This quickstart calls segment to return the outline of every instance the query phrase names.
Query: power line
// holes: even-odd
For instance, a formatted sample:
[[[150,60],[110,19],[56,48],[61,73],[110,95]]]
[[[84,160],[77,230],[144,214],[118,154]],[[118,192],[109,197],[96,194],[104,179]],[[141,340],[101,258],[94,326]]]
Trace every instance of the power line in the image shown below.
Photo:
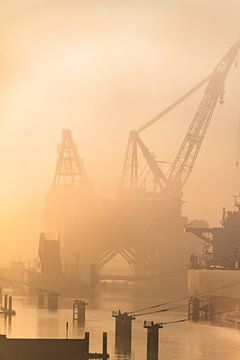
[[[188,300],[192,297],[190,296],[186,296],[188,297],[184,297],[172,300],[158,304],[152,306],[139,309],[129,312],[129,314],[134,314],[142,311],[149,310],[174,303],[179,302],[184,300]],[[205,294],[210,293],[214,291],[218,291],[223,289],[240,285],[240,281],[234,283],[226,285],[216,288],[203,291],[199,293],[198,292],[198,296],[204,295]],[[136,316],[138,316],[137,314]]]
[[[162,309],[150,312],[143,313],[135,315],[135,317],[143,316],[157,313],[166,312],[171,310],[175,310],[176,309],[187,305],[185,302],[184,304],[178,305],[173,307],[167,308]]]
[[[177,320],[166,322],[160,323],[163,325],[165,325],[172,324],[185,322],[190,320],[186,318],[184,319]]]
[[[142,311],[149,310],[163,306],[168,305],[172,303],[173,303],[189,299],[189,297],[183,297],[181,298],[180,298],[166,302],[165,302],[155,305],[148,307],[143,308],[133,311],[129,312],[129,314],[135,314]]]

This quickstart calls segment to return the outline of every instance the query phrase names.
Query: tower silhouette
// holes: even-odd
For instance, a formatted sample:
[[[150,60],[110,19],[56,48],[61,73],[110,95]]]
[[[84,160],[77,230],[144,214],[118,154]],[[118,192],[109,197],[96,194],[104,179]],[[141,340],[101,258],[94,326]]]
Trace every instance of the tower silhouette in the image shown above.
[[[79,182],[88,180],[88,177],[81,158],[80,158],[77,147],[73,140],[71,132],[69,129],[64,129],[62,132],[62,141],[58,149],[58,156],[56,169],[53,182],[53,186],[64,185],[70,185],[79,184]]]

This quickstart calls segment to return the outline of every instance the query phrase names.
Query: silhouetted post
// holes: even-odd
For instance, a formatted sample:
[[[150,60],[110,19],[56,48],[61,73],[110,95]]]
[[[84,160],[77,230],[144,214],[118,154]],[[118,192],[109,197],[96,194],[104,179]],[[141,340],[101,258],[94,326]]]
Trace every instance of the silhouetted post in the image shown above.
[[[70,323],[66,322],[66,339],[68,339],[68,334],[69,324]]]
[[[8,310],[10,316],[12,313],[12,296],[9,296],[9,297],[8,301],[9,299],[8,304]]]
[[[4,294],[4,304],[3,309],[4,313],[7,313],[8,305],[8,295],[6,294]]]
[[[122,314],[120,310],[117,312],[113,312],[112,315],[115,319],[115,347],[117,352],[125,354],[130,354],[131,352],[132,327],[132,322],[135,318],[135,316],[128,313],[123,313]]]
[[[48,295],[48,310],[55,311],[59,310],[58,309],[58,299],[59,295],[55,292],[49,292]]]
[[[88,358],[89,353],[89,344],[90,338],[89,340],[90,336],[89,332],[85,332],[85,338],[86,346],[86,350],[87,360],[89,357]]]
[[[164,327],[163,326],[161,323],[154,323],[153,321],[149,322],[150,321],[144,321],[144,328],[148,329],[147,330],[147,360],[158,360],[159,344],[159,329]]]
[[[108,358],[107,349],[107,334],[105,331],[103,334],[103,341],[102,348],[103,358],[104,360]]]

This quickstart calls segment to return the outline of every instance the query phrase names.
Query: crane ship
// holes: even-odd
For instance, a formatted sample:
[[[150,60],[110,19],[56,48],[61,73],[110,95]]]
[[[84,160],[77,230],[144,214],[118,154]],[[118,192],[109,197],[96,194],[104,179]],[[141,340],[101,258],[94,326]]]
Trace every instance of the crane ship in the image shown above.
[[[134,258],[136,272],[162,275],[169,271],[176,271],[183,268],[187,262],[187,256],[194,246],[182,232],[188,218],[182,217],[183,193],[184,187],[194,167],[205,136],[217,104],[224,104],[224,88],[226,78],[236,58],[240,45],[238,40],[228,51],[209,75],[163,111],[138,129],[130,132],[128,140],[120,187],[120,192],[126,217],[132,226],[130,235],[134,234],[135,239],[139,239],[138,243],[131,246],[136,249]],[[164,117],[198,90],[205,86],[204,93],[177,154],[170,166],[167,173],[163,171],[162,162],[157,161],[156,156],[151,152],[142,139],[142,133]],[[160,283],[169,283],[169,273]],[[174,285],[176,289],[177,284],[184,284],[175,278]]]
[[[98,279],[108,279],[103,269],[116,255],[120,255],[129,265],[133,269],[134,275],[128,280],[142,280],[151,278],[178,291],[187,291],[182,284],[187,284],[187,270],[180,274],[186,266],[190,253],[196,250],[197,246],[189,240],[189,234],[184,233],[184,227],[188,221],[182,214],[183,196],[183,189],[194,167],[205,136],[217,104],[224,104],[224,89],[225,81],[230,70],[237,57],[240,46],[239,40],[227,52],[211,73],[159,114],[136,130],[131,131],[128,138],[126,152],[119,189],[119,196],[110,200],[98,199],[91,195],[92,189],[88,178],[80,160],[76,147],[68,133],[64,132],[53,185],[50,192],[50,198],[57,207],[58,211],[58,222],[57,229],[63,242],[63,249],[69,261],[74,258],[80,273],[85,273],[91,264],[95,264]],[[204,86],[205,90],[175,159],[171,162],[168,171],[164,171],[163,162],[159,162],[142,139],[143,132],[148,129]],[[69,191],[72,195],[70,203],[76,203],[75,213],[68,214],[68,205]],[[65,191],[64,206],[56,200]],[[120,275],[115,276],[111,273],[110,279],[121,279]],[[77,268],[71,264],[67,268]],[[88,195],[86,200],[86,185]],[[81,196],[85,197],[81,203]],[[70,140],[64,141],[67,136]]]

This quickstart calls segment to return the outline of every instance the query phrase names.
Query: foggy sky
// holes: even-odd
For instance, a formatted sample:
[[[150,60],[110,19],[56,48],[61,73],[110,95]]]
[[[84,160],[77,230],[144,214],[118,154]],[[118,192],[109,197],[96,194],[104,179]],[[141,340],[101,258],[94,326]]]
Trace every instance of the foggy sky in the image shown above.
[[[43,214],[47,192],[52,182],[56,159],[56,146],[63,128],[71,128],[86,168],[100,195],[115,195],[120,176],[128,133],[150,119],[210,72],[228,49],[240,36],[239,18],[240,4],[238,0],[222,1],[192,0],[147,0],[46,1],[10,1],[0,0],[1,31],[0,88],[1,92],[0,103],[1,122],[0,145],[1,166],[0,189],[1,200],[0,209],[1,261],[5,262],[20,255],[25,259],[32,257],[37,253],[38,236],[43,227]],[[236,152],[237,132],[240,116],[239,94],[240,84],[240,71],[233,68],[226,81],[226,94],[224,107],[218,106],[201,150],[197,163],[184,191],[184,214],[191,218],[207,219],[211,225],[217,225],[220,219],[222,206],[232,207],[232,195],[240,191],[240,177],[236,170],[235,163],[240,157]],[[142,134],[143,139],[159,160],[173,160],[201,97],[201,90],[178,109]]]

